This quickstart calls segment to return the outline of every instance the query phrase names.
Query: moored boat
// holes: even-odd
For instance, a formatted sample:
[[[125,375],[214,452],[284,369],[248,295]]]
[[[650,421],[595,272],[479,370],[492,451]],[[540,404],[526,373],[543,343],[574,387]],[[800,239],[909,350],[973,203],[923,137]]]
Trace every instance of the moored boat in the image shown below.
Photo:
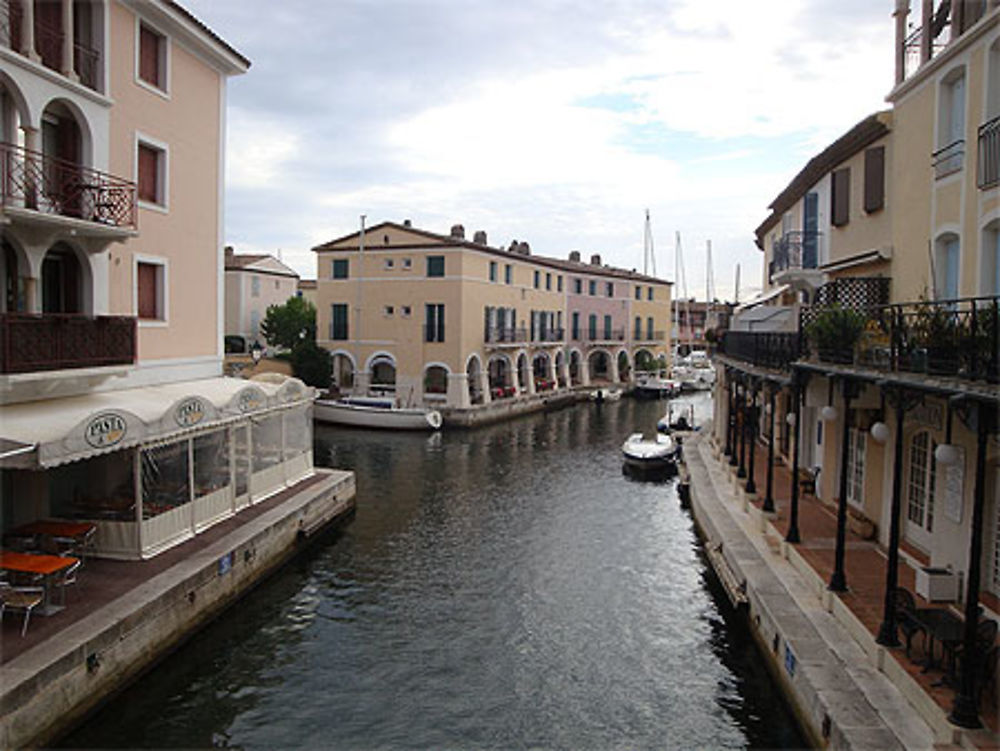
[[[642,433],[634,433],[628,437],[622,446],[622,451],[625,465],[634,469],[647,470],[663,470],[676,469],[677,453],[677,445],[670,435],[662,433],[657,433],[655,439],[645,439]]]
[[[590,393],[590,398],[599,403],[607,401],[616,401],[620,399],[623,393],[621,389],[602,387],[596,389]]]
[[[636,396],[648,398],[671,398],[681,393],[681,385],[679,381],[654,373],[645,373],[637,376],[634,392]]]
[[[319,421],[358,427],[405,430],[438,430],[442,424],[441,414],[436,410],[420,407],[399,407],[394,398],[370,397],[345,397],[338,399],[317,399],[314,403],[314,419]]]

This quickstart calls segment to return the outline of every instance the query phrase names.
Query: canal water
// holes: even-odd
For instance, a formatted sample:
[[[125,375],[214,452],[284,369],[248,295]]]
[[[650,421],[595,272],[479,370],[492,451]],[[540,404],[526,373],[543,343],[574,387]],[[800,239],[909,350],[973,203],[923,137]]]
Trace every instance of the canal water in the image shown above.
[[[588,403],[474,430],[421,435],[317,428],[317,462],[357,471],[358,509],[355,518],[284,569],[62,741],[68,747],[418,748],[585,749],[799,747],[805,745],[740,620],[734,616],[703,556],[690,517],[678,505],[674,480],[642,483],[622,473],[620,444],[634,430],[652,432],[666,404],[627,399],[602,405]],[[692,399],[701,418],[710,410],[706,395]]]

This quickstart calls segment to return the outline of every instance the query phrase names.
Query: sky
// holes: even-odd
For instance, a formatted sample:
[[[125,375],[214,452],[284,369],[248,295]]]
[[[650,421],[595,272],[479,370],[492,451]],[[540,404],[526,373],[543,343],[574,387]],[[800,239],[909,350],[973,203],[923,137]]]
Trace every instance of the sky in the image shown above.
[[[893,0],[227,0],[181,0],[183,5],[253,62],[248,73],[229,81],[227,127],[226,241],[240,253],[272,253],[307,278],[316,277],[315,245],[358,230],[362,213],[369,227],[387,219],[447,235],[452,224],[463,224],[468,238],[483,229],[491,246],[506,247],[514,240],[530,242],[533,254],[564,258],[574,249],[617,267],[653,273],[644,258],[645,211],[650,214],[656,276],[676,282],[675,294],[706,298],[707,242],[711,242],[715,298],[734,300],[736,269],[740,266],[740,300],[761,289],[762,254],[754,245],[753,229],[768,215],[768,205],[811,157],[870,113],[883,109],[893,76]]]

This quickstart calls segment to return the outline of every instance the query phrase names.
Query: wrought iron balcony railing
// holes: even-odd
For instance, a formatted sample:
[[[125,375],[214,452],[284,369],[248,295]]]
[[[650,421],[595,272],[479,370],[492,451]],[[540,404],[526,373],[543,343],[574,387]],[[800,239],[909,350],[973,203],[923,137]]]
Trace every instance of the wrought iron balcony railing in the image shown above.
[[[611,342],[625,342],[625,328],[618,328],[607,330],[602,328],[593,330],[585,329],[581,329],[572,332],[571,336],[572,340],[592,344]]]
[[[657,342],[662,343],[666,336],[666,332],[662,330],[645,331],[633,331],[632,342]]]
[[[565,340],[565,330],[561,328],[550,328],[552,329],[547,329],[536,331],[531,341],[538,342],[548,343],[557,342],[561,342]]]
[[[1000,295],[942,301],[922,301],[864,308],[816,307],[803,311],[801,331],[810,351],[822,360],[855,365],[882,371],[947,376],[973,381],[999,382],[1000,361]]]
[[[980,189],[985,189],[997,186],[1000,181],[1000,117],[996,117],[979,127],[978,134],[978,163],[977,184]]]
[[[725,331],[718,348],[720,354],[749,363],[756,366],[782,370],[787,370],[791,364],[802,356],[801,338],[798,332],[767,332]]]
[[[82,315],[54,314],[35,315],[25,314],[0,314],[0,373],[9,374],[133,364],[136,359],[136,319],[132,317],[116,316],[87,317]]]
[[[515,327],[490,327],[485,332],[485,339],[486,343],[497,344],[511,344],[527,342],[527,329]]]
[[[932,163],[936,180],[959,171],[963,168],[964,161],[965,145],[964,139],[960,139],[932,153]]]
[[[821,233],[817,231],[791,231],[786,233],[775,243],[773,258],[769,267],[770,277],[783,271],[802,269],[814,269],[818,266],[819,246]]]
[[[134,182],[8,143],[0,141],[0,202],[5,206],[14,206],[51,214],[76,218],[124,229],[135,229],[137,225],[136,202],[136,187]]]

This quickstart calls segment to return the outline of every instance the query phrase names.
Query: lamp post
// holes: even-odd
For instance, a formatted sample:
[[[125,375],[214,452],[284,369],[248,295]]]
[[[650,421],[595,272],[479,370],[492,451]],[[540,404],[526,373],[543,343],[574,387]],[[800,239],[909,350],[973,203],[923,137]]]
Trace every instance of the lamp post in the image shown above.
[[[775,403],[776,389],[772,383],[768,391],[768,406],[769,418],[767,462],[766,485],[765,497],[762,506],[763,511],[769,513],[774,512],[775,508],[773,498],[773,470],[774,460],[773,456],[775,421]]]
[[[251,347],[250,352],[254,367],[258,364],[262,358],[263,354],[263,349],[258,341],[254,341]]]
[[[791,428],[791,440],[793,445],[792,475],[789,526],[785,538],[786,542],[794,544],[801,541],[798,524],[799,508],[799,419],[801,395],[801,387],[797,374],[793,371],[792,396],[792,410],[786,418]]]
[[[758,429],[757,404],[757,383],[751,384],[751,402],[749,412],[749,418],[747,428],[748,432],[749,452],[748,477],[745,487],[745,491],[749,494],[756,494],[756,488],[754,470],[755,447]]]

